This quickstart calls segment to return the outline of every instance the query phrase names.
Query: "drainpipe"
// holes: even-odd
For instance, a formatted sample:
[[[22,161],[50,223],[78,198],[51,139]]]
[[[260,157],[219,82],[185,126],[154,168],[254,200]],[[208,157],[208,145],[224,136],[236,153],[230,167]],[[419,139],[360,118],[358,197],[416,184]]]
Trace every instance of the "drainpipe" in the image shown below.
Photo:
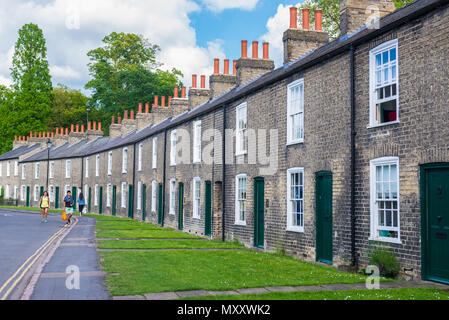
[[[133,178],[132,182],[133,188],[132,208],[132,216],[134,220],[135,197],[136,191],[135,181],[136,175],[135,169],[136,167],[136,143],[134,143],[133,148]]]
[[[162,185],[163,183],[162,194],[162,221],[161,226],[164,226],[165,214],[165,195],[166,189],[165,191],[166,183],[165,185],[166,177],[166,162],[167,158],[166,153],[167,142],[166,144],[167,136],[167,129],[164,129],[164,149],[163,156],[164,154],[163,169],[163,180]]]
[[[225,172],[226,174],[225,165],[225,156],[226,134],[225,130],[226,126],[226,107],[227,106],[223,105],[223,117],[222,138],[222,241],[225,241],[225,184]]]
[[[355,93],[354,87],[355,83],[354,74],[354,48],[351,44],[350,51],[350,101],[351,123],[351,136],[350,140],[351,148],[351,210],[351,251],[352,265],[357,273],[358,267],[358,262],[356,250],[356,233],[355,235],[356,227],[355,198],[355,138],[356,134],[355,127]]]

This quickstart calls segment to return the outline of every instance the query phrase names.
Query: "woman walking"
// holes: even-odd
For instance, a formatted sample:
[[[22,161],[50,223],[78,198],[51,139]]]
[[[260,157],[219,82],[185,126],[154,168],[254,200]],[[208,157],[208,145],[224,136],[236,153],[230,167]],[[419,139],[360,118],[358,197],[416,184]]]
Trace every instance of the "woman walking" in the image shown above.
[[[47,223],[47,219],[48,211],[50,206],[50,202],[49,198],[48,193],[49,192],[45,191],[40,199],[39,204],[40,207],[42,212],[42,218],[41,222],[46,223]]]
[[[80,217],[81,217],[86,204],[86,202],[83,194],[82,191],[79,195],[78,199],[77,200],[79,205],[79,209]]]

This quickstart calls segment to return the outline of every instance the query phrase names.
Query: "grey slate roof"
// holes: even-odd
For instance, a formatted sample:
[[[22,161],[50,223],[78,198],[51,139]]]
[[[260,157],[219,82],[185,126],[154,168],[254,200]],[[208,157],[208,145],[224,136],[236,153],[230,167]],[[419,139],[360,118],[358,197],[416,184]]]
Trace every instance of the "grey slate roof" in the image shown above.
[[[112,140],[108,137],[103,137],[88,143],[84,141],[70,145],[65,145],[50,151],[50,159],[61,159],[87,156],[137,143],[153,135],[175,127],[181,124],[222,107],[244,97],[249,94],[290,76],[322,61],[346,51],[352,46],[356,46],[400,25],[431,11],[439,6],[447,4],[449,0],[418,0],[381,18],[379,24],[381,28],[373,29],[363,26],[351,34],[345,35],[303,55],[294,61],[277,68],[223,94],[175,117],[168,118],[155,125],[151,125],[122,137],[118,137]],[[45,150],[22,161],[29,162],[47,159],[47,153]]]
[[[0,156],[0,160],[4,160],[17,159],[21,156],[35,149],[40,147],[40,144],[38,143],[33,145],[27,146],[22,146],[9,151],[1,155]]]

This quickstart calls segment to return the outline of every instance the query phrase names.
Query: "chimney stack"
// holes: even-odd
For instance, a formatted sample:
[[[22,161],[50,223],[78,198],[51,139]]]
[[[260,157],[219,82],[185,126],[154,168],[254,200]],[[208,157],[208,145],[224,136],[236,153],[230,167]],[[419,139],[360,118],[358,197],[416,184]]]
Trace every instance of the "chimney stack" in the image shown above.
[[[224,61],[223,74],[220,74],[218,69],[219,65],[218,59],[214,59],[214,63],[215,67],[214,73],[209,77],[210,99],[213,99],[227,91],[236,86],[237,83],[235,74],[229,76],[229,59],[225,59]]]
[[[302,19],[302,29],[297,29],[297,23],[298,19],[297,14],[298,11],[296,7],[290,7],[290,28],[285,31],[283,35],[284,51],[284,65],[295,60],[312,50],[324,45],[329,42],[328,34],[322,30],[322,20],[321,10],[315,10],[315,30],[310,30],[310,16],[309,9],[305,8],[301,9]]]
[[[247,58],[247,41],[243,39],[241,43],[242,51],[242,56],[237,62],[235,66],[237,75],[237,84],[241,85],[261,75],[271,71],[274,69],[274,64],[273,60],[269,60],[269,56],[265,57],[268,59],[259,59],[258,52],[258,42],[253,40],[252,47],[252,58]],[[264,53],[268,54],[268,50]]]
[[[370,17],[375,13],[379,13],[379,18],[380,18],[391,12],[395,11],[395,6],[393,0],[359,0],[355,1],[351,0],[340,0],[340,35],[342,36],[353,32],[370,21]],[[376,9],[374,10],[367,10],[371,7]]]

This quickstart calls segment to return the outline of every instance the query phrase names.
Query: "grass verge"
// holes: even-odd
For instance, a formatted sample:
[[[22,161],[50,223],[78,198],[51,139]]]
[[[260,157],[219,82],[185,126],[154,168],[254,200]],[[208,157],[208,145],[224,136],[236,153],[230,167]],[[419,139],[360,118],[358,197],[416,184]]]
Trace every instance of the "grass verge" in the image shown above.
[[[107,274],[106,282],[110,291],[113,296],[132,295],[158,292],[192,290],[226,290],[267,286],[306,285],[313,285],[329,283],[350,283],[365,282],[365,277],[360,275],[341,272],[334,268],[321,266],[301,261],[287,256],[251,251],[166,251],[164,252],[100,252],[100,257],[104,259],[102,263],[104,271],[111,273],[118,273],[118,275]]]
[[[245,247],[237,242],[228,242],[204,240],[103,240],[98,242],[98,248],[101,249],[235,249],[240,249]]]
[[[398,289],[362,290],[334,291],[300,292],[277,292],[262,294],[240,295],[220,295],[214,296],[192,297],[185,298],[181,300],[449,300],[449,291],[429,288],[400,288]]]

